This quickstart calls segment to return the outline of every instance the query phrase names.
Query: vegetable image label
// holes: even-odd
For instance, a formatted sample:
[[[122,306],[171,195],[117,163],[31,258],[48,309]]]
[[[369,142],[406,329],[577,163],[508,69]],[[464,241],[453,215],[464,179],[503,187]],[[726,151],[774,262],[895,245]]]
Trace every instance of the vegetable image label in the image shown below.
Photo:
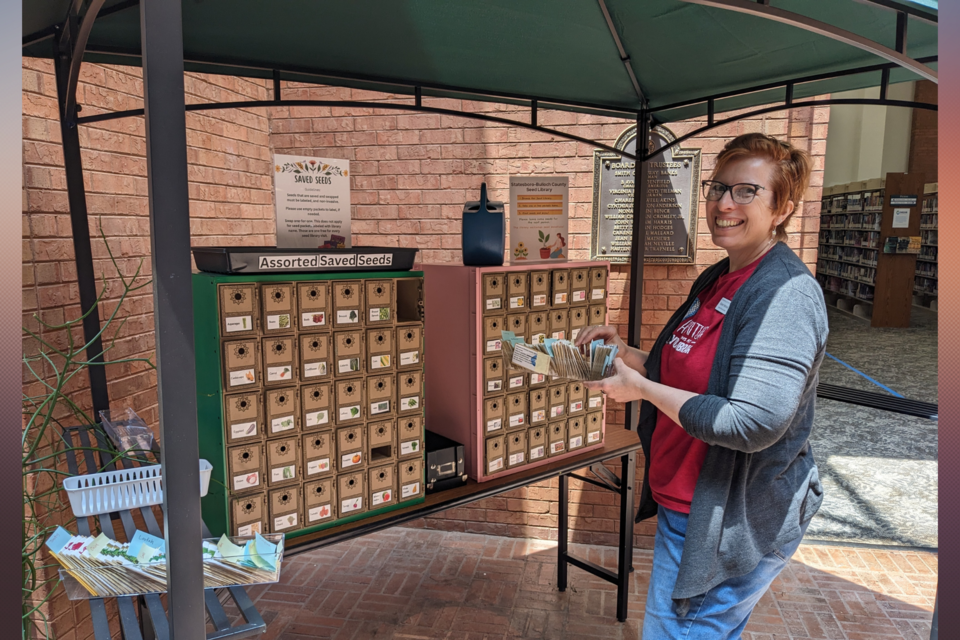
[[[305,363],[304,368],[304,377],[313,377],[322,376],[327,374],[327,366],[325,362],[316,362],[314,363]]]
[[[292,415],[272,419],[271,424],[271,432],[274,434],[294,429],[295,425],[294,417]]]
[[[400,354],[400,365],[408,365],[415,364],[419,363],[419,351],[413,351],[411,352],[405,352]]]
[[[509,423],[511,427],[519,426],[524,424],[524,414],[520,414],[512,415],[509,419]]]
[[[273,315],[267,316],[267,326],[268,330],[276,330],[285,329],[290,327],[290,314],[280,314],[278,315]]]
[[[488,473],[492,473],[502,469],[504,464],[502,456],[493,460],[489,461],[488,468]]]
[[[509,456],[509,464],[512,466],[522,464],[524,460],[524,452],[518,452]]]
[[[486,299],[486,309],[490,310],[501,309],[501,300],[498,298]]]
[[[386,368],[390,366],[390,355],[383,355],[381,356],[371,356],[371,369],[377,369]]]
[[[537,447],[531,448],[530,453],[530,460],[534,460],[544,456],[545,455],[545,451],[543,446],[539,446]]]
[[[602,397],[593,397],[588,399],[588,407],[592,409],[595,408],[600,408],[602,405]]]
[[[546,376],[542,374],[531,374],[531,383],[536,384],[544,382],[546,378]]]
[[[510,309],[517,309],[524,308],[524,296],[519,296],[517,297],[511,297],[509,300],[509,305]]]
[[[599,441],[601,433],[600,431],[595,431],[587,434],[587,442],[591,443]]]
[[[358,313],[354,310],[341,310],[337,312],[337,323],[340,324],[355,323],[359,322],[359,317]]]
[[[313,522],[325,519],[330,517],[331,513],[330,505],[323,505],[308,510],[308,521]]]
[[[402,409],[415,409],[420,407],[420,400],[419,396],[411,396],[413,397],[402,398],[400,403]]]
[[[291,380],[291,366],[278,366],[276,367],[268,367],[267,372],[268,381],[278,381]]]
[[[413,440],[411,441],[403,442],[400,447],[401,451],[401,455],[408,455],[414,453],[420,450],[420,445],[419,440]]]
[[[338,361],[338,373],[345,373],[356,372],[360,370],[360,362],[359,358],[349,358]]]
[[[260,482],[260,477],[258,472],[254,472],[250,473],[247,473],[233,477],[233,486],[234,492],[248,488],[259,486]]]
[[[252,384],[256,384],[256,377],[253,369],[246,369],[248,370],[232,371],[229,374],[229,380],[230,386],[239,386]]]
[[[577,447],[582,446],[583,442],[582,436],[577,436],[570,439],[570,448],[574,448]]]
[[[234,438],[248,437],[249,436],[256,435],[257,431],[257,426],[255,420],[254,422],[236,423],[231,425],[231,436]]]
[[[420,494],[420,482],[414,483],[402,486],[401,491],[401,497],[406,498]]]
[[[570,412],[579,411],[583,409],[583,403],[582,401],[578,401],[570,404]]]
[[[328,471],[330,470],[330,458],[325,458],[317,460],[309,461],[307,467],[308,476]]]
[[[307,313],[303,313],[301,321],[303,326],[307,327],[316,326],[323,326],[326,324],[325,319],[325,312],[309,312]]]
[[[252,329],[252,316],[239,316],[237,317],[229,317],[225,318],[225,332],[247,331]]]
[[[569,181],[568,176],[510,176],[509,181],[509,235],[511,242],[509,253],[512,261],[551,262],[565,261],[568,257],[569,245],[568,225]]]
[[[539,294],[533,296],[533,304],[536,306],[542,306],[547,304],[547,298],[546,294]]]
[[[262,533],[262,523],[258,522],[247,524],[238,528],[238,536],[251,536],[257,533]]]
[[[557,453],[563,451],[565,447],[565,443],[561,441],[557,442],[551,443],[551,453]]]
[[[281,248],[351,248],[349,160],[333,159],[275,154],[274,159],[274,175],[277,228],[277,246]]]
[[[363,461],[361,452],[354,452],[341,455],[341,468],[346,468],[357,465],[362,464]]]
[[[551,408],[551,417],[558,417],[563,415],[564,410],[564,406],[555,406]]]
[[[371,414],[375,415],[383,413],[388,413],[390,410],[390,405],[389,401],[379,401],[371,404]]]
[[[495,431],[502,428],[502,419],[495,419],[487,422],[487,432]]]
[[[388,503],[392,501],[392,492],[389,490],[373,493],[372,498],[372,505],[375,506]]]
[[[562,292],[560,293],[556,293],[554,297],[554,304],[562,304],[567,302],[567,292]]]
[[[278,531],[290,528],[296,526],[298,520],[296,513],[274,518],[274,529]]]
[[[362,497],[358,497],[346,500],[343,500],[341,504],[341,513],[346,513],[361,509],[362,507]]]
[[[329,422],[329,414],[327,410],[319,410],[321,411],[311,412],[306,414],[306,422],[308,427],[310,427],[325,424]]]
[[[390,311],[389,307],[384,307],[380,308],[371,308],[369,311],[369,322],[385,321],[390,319]]]
[[[271,479],[273,482],[277,482],[296,478],[296,465],[288,465],[281,467],[271,469]]]
[[[360,416],[360,405],[353,405],[355,406],[343,407],[339,409],[339,418],[341,421],[345,421],[357,418]]]

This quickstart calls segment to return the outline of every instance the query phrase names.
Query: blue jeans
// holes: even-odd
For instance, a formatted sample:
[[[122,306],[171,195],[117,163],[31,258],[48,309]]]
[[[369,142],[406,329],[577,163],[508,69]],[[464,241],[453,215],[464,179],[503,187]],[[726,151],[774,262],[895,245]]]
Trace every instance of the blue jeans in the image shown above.
[[[780,549],[764,556],[757,567],[748,574],[727,580],[711,589],[707,593],[690,599],[690,606],[684,617],[678,617],[671,595],[677,579],[689,515],[659,506],[653,565],[647,597],[642,639],[647,640],[734,640],[739,638],[756,604],[799,546],[805,530],[805,525],[800,536]]]

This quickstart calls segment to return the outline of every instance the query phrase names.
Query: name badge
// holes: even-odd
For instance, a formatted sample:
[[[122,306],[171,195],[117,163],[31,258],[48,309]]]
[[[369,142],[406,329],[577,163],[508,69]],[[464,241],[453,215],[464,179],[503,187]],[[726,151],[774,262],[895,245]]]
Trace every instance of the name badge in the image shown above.
[[[731,302],[728,298],[722,298],[719,303],[716,304],[715,310],[719,313],[725,315],[730,306]]]

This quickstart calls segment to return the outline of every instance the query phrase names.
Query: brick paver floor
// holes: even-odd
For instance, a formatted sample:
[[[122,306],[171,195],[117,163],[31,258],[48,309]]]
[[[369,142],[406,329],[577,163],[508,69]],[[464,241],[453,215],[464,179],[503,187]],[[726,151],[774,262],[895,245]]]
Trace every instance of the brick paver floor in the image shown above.
[[[252,588],[251,594],[269,626],[262,640],[302,640],[328,638],[339,640],[400,639],[499,640],[509,638],[556,640],[588,638],[639,639],[652,551],[636,550],[629,619],[624,625],[615,620],[615,587],[571,566],[568,591],[561,593],[555,588],[556,542],[404,528],[396,528],[332,547],[294,556],[285,562],[280,583]],[[755,610],[744,637],[749,640],[781,640],[796,638],[851,640],[928,639],[937,581],[937,554],[804,544]],[[616,548],[572,544],[574,554],[610,568],[616,567]]]

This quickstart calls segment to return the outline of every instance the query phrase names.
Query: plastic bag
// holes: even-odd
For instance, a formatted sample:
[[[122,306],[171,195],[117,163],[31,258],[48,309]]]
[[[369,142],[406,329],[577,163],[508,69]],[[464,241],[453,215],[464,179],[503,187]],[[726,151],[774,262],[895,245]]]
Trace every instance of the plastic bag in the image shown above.
[[[124,411],[112,412],[108,410],[99,411],[103,426],[110,438],[121,451],[137,450],[150,451],[153,445],[154,439],[153,433],[142,419],[130,407]]]

